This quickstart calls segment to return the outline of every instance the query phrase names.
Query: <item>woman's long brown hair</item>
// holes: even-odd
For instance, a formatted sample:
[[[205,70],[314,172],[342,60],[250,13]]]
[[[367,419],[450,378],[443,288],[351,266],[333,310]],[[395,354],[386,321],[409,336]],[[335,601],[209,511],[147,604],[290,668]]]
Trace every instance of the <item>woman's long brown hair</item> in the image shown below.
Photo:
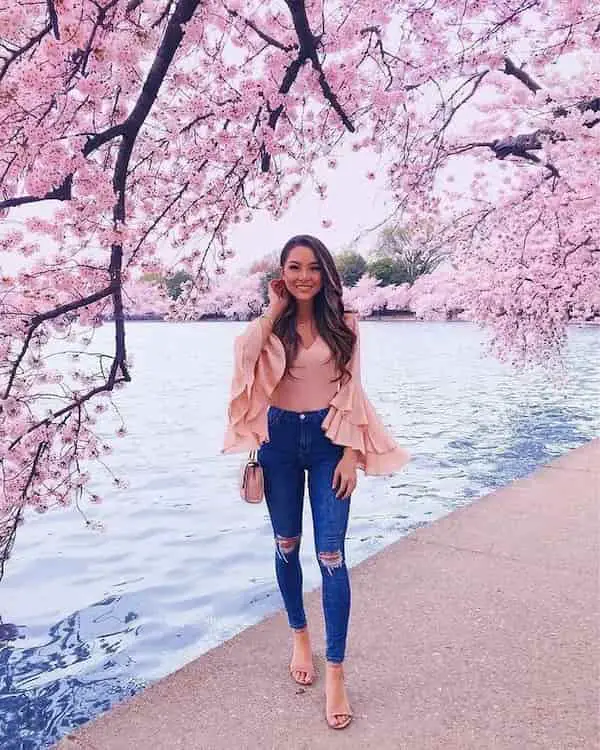
[[[356,340],[356,336],[346,323],[344,317],[344,307],[342,299],[342,283],[332,255],[325,245],[318,239],[310,235],[296,235],[288,240],[281,251],[280,262],[282,270],[292,249],[299,246],[312,248],[320,267],[323,286],[314,299],[314,313],[317,330],[332,352],[338,374],[337,380],[344,382],[351,377],[348,368]],[[274,332],[282,341],[286,355],[286,373],[297,355],[300,341],[296,328],[297,308],[296,299],[291,295],[290,304],[275,323]]]

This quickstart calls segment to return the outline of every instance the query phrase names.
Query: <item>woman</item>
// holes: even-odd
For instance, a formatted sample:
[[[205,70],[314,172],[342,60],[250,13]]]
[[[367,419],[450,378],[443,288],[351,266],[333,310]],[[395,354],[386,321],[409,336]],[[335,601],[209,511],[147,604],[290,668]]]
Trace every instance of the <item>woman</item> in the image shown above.
[[[357,467],[369,474],[388,474],[406,464],[409,455],[399,447],[383,426],[362,389],[357,316],[343,312],[342,285],[333,258],[322,242],[307,234],[289,239],[281,253],[281,277],[269,284],[269,306],[262,316],[251,323],[235,343],[235,366],[224,452],[259,448],[258,459],[265,477],[265,496],[275,538],[275,569],[293,636],[293,650],[289,672],[298,684],[311,685],[315,675],[309,634],[302,598],[302,573],[299,558],[305,478],[307,472],[317,556],[322,574],[323,607],[326,629],[326,719],[330,727],[343,730],[353,718],[344,685],[343,666],[350,606],[350,588],[344,553],[350,498],[357,481]]]

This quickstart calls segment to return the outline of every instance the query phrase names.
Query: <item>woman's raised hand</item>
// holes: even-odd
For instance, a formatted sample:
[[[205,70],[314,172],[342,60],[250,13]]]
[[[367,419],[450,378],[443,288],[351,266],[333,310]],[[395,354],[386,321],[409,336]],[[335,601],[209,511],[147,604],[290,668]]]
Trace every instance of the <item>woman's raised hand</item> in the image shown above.
[[[290,301],[290,296],[282,279],[274,279],[269,282],[268,289],[269,306],[268,307],[267,314],[275,321],[281,316],[286,309]]]

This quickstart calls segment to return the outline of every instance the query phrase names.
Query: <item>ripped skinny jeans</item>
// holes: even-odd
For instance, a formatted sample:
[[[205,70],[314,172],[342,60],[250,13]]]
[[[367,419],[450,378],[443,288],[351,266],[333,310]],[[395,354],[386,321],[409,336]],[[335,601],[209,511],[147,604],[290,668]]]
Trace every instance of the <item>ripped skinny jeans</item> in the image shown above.
[[[263,444],[258,453],[258,459],[263,469],[265,484],[265,497],[275,537],[275,564],[276,576],[286,609],[290,627],[300,629],[306,626],[306,617],[303,603],[302,576],[299,554],[302,529],[303,504],[305,488],[305,472],[307,474],[317,558],[322,576],[322,598],[326,635],[326,657],[329,662],[341,663],[344,658],[350,608],[350,587],[344,547],[349,515],[350,498],[338,499],[332,486],[334,470],[343,454],[343,447],[334,444],[326,436],[320,426],[329,409],[301,413],[270,407],[268,413],[269,441]]]

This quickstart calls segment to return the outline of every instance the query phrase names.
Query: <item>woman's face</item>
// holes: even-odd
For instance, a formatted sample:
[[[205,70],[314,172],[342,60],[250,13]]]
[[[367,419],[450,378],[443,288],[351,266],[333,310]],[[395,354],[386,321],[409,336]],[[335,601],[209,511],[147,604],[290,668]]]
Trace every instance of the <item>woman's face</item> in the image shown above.
[[[307,301],[312,299],[318,294],[322,287],[322,270],[319,262],[313,250],[305,246],[296,246],[289,253],[282,270],[282,278],[289,293],[299,301]]]

